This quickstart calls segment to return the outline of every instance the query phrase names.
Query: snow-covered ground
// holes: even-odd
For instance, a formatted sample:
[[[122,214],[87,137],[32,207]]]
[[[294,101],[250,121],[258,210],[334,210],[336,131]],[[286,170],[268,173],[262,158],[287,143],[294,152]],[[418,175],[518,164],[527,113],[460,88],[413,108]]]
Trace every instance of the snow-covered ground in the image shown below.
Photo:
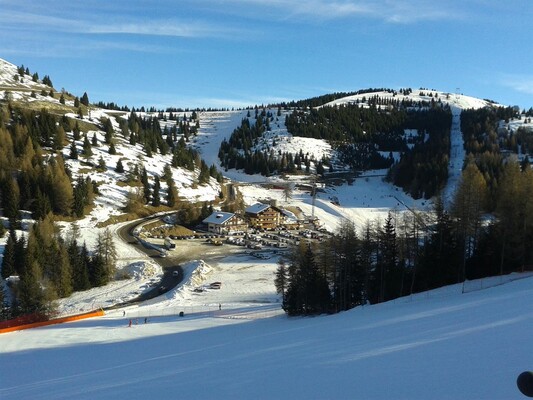
[[[367,306],[337,315],[289,319],[283,314],[273,281],[278,255],[270,253],[271,259],[260,260],[247,255],[232,255],[209,264],[197,259],[184,264],[185,280],[178,288],[146,303],[107,313],[101,318],[0,335],[0,399],[123,398],[316,398],[415,399],[438,398],[485,398],[504,399],[521,398],[514,383],[518,373],[531,367],[533,316],[530,299],[533,293],[533,278],[516,275],[467,283],[467,293],[461,294],[462,286],[452,286],[374,306]],[[248,183],[239,187],[248,205],[260,199],[276,199],[280,205],[298,208],[307,216],[315,215],[332,232],[344,218],[353,220],[359,228],[368,220],[383,220],[389,211],[405,212],[408,208],[425,209],[427,201],[416,201],[382,179],[385,171],[370,171],[350,184],[321,187],[314,204],[308,190],[295,189],[291,199],[285,199],[283,191],[249,183],[267,180],[263,177],[230,170],[223,174],[236,181]],[[150,176],[160,175],[167,158],[156,155],[151,158],[142,156],[142,148],[129,146],[120,138],[117,148],[119,155],[109,155],[105,145],[94,149],[93,163],[102,155],[108,167],[104,173],[87,172],[79,161],[67,161],[74,175],[84,174],[99,182],[101,194],[92,213],[79,222],[81,237],[91,247],[101,229],[95,227],[125,203],[129,189],[115,184],[118,177],[113,168],[121,157],[127,170],[141,160]],[[155,262],[116,239],[120,270],[129,276],[110,285],[79,293],[58,303],[62,315],[103,307],[130,299],[158,280],[163,271]],[[199,112],[200,128],[194,143],[207,163],[218,165],[219,144],[240,124],[247,111]],[[410,99],[430,100],[429,92],[450,103],[453,112],[452,147],[449,170],[451,178],[445,193],[453,193],[464,158],[459,117],[460,109],[486,106],[487,102],[465,96],[425,90],[412,93]],[[319,158],[330,150],[324,142],[290,137],[280,123],[265,140],[269,147],[274,139],[281,150],[295,152],[301,149]],[[215,183],[202,187],[194,186],[192,173],[181,169],[172,171],[181,196],[193,202],[216,198],[219,188]],[[1,85],[11,85],[15,69],[10,65]],[[103,110],[92,110],[91,118],[112,117]],[[220,289],[209,289],[210,282],[222,282]],[[337,100],[337,104],[356,101],[356,97]],[[299,183],[302,177],[291,177],[292,183]],[[104,133],[95,132],[100,143]],[[0,253],[6,241],[0,239]]]
[[[198,262],[194,270],[206,273],[209,281],[234,273],[233,285],[224,295],[225,284],[205,303],[215,303],[210,309],[186,310],[183,317],[176,315],[185,298],[176,291],[149,305],[127,310],[126,317],[118,310],[100,318],[0,335],[0,399],[117,399],[174,398],[207,399],[233,398],[350,399],[517,399],[522,398],[515,385],[517,374],[531,368],[533,316],[531,301],[533,294],[533,276],[523,279],[518,275],[472,283],[472,288],[491,287],[461,294],[461,286],[457,285],[377,305],[361,307],[338,315],[309,318],[287,318],[279,309],[279,304],[258,302],[253,308],[250,304],[260,291],[269,300],[276,298],[272,284],[246,276],[246,263],[236,264],[232,262],[215,272]],[[249,305],[241,307],[224,303],[220,311],[216,304],[223,296]],[[159,316],[165,308],[174,310],[174,315]],[[139,317],[133,324],[128,328],[129,318]]]
[[[461,109],[455,106],[452,106],[452,124],[450,134],[450,155],[448,169],[448,181],[442,193],[442,197],[445,206],[448,210],[451,205],[456,188],[459,183],[466,154],[464,146],[464,142],[461,129]]]

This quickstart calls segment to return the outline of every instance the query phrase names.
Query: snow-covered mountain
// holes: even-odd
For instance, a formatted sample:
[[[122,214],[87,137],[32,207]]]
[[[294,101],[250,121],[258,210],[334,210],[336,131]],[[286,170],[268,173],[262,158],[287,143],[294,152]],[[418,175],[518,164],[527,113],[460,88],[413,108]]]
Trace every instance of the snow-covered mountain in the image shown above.
[[[519,274],[466,283],[466,293],[457,285],[331,316],[289,320],[282,314],[273,281],[277,257],[264,261],[244,255],[228,257],[210,266],[199,260],[184,264],[186,279],[178,288],[145,304],[118,311],[94,320],[1,335],[0,398],[133,398],[185,396],[191,398],[275,398],[519,398],[514,382],[518,373],[531,367],[527,352],[533,320],[527,299],[532,295],[532,276]],[[326,228],[333,232],[345,218],[361,226],[368,220],[383,220],[390,210],[399,213],[428,208],[431,202],[414,199],[383,179],[384,171],[368,171],[354,181],[323,187],[314,200],[308,190],[296,188],[288,200],[279,185],[261,185],[265,182],[300,184],[306,177],[245,175],[242,171],[222,171],[227,178],[236,181],[247,205],[262,199],[274,199],[284,207],[299,208],[307,216],[315,215]],[[69,160],[70,144],[61,149],[74,178],[82,174],[99,183],[100,193],[90,214],[78,221],[82,238],[90,247],[99,231],[98,224],[119,213],[134,188],[120,183],[123,177],[114,170],[119,158],[127,171],[141,162],[151,178],[161,174],[172,156],[155,153],[149,158],[140,144],[132,145],[120,134],[116,134],[116,154],[109,154],[108,146],[94,146],[90,159]],[[28,76],[16,79],[17,67],[0,59],[0,98],[28,104],[49,105],[52,111],[85,124],[88,137],[104,143],[103,120],[109,119],[118,133],[119,119],[128,113],[91,106],[83,118],[76,112],[72,96],[61,105],[57,92]],[[64,315],[122,302],[144,290],[163,273],[158,264],[117,239],[118,265],[131,278],[76,294],[60,301],[59,310]],[[372,96],[417,102],[443,101],[452,107],[451,150],[445,199],[449,199],[458,183],[465,155],[460,128],[460,113],[465,109],[495,106],[492,102],[462,95],[423,89],[419,90],[374,92],[340,98],[327,105],[364,104]],[[247,110],[198,112],[199,129],[190,142],[207,163],[219,166],[218,149],[247,115]],[[332,154],[331,146],[323,140],[290,136],[280,116],[258,143],[257,149],[296,153],[300,149],[317,160]],[[210,202],[218,196],[221,186],[212,178],[207,185],[197,185],[198,171],[171,168],[181,198],[189,202]],[[500,128],[515,132],[520,126],[533,127],[526,118],[501,122]],[[192,288],[211,281],[223,281],[223,288],[198,294]],[[107,166],[102,172],[92,167],[102,158]],[[129,319],[140,319],[140,324],[127,328]],[[176,120],[161,121],[162,126],[172,127]],[[65,132],[70,143],[74,132]],[[159,113],[141,113],[145,116],[155,116]],[[81,151],[82,141],[74,143]],[[70,223],[61,223],[67,231]],[[110,227],[114,233],[119,225]]]

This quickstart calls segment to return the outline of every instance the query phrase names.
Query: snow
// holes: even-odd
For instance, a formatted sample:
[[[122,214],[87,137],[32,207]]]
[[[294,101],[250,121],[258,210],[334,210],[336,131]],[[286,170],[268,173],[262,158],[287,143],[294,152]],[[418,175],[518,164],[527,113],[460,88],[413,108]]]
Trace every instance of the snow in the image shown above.
[[[514,381],[520,372],[531,368],[533,314],[531,307],[533,276],[524,274],[473,281],[399,299],[383,304],[361,307],[337,315],[308,318],[286,318],[273,283],[279,253],[266,250],[267,259],[258,259],[248,254],[232,254],[209,262],[194,259],[182,264],[185,277],[181,285],[153,300],[106,313],[104,317],[0,335],[0,399],[55,399],[176,398],[356,398],[375,399],[480,398],[503,399],[521,398]],[[223,174],[239,184],[246,205],[273,198],[282,207],[295,207],[308,217],[314,214],[329,231],[334,231],[343,219],[353,220],[360,229],[366,221],[382,221],[389,212],[402,213],[431,206],[426,200],[415,200],[382,179],[387,171],[369,171],[351,182],[336,186],[320,186],[314,202],[308,190],[295,188],[290,199],[286,199],[282,189],[256,183],[281,180],[230,170]],[[170,156],[145,157],[140,146],[129,146],[120,138],[116,155],[108,155],[107,146],[92,149],[94,164],[102,155],[108,168],[103,173],[86,172],[79,161],[67,160],[74,177],[83,174],[100,183],[100,195],[91,214],[78,222],[81,233],[80,241],[92,247],[103,228],[95,227],[125,204],[130,188],[117,185],[116,162],[122,157],[126,171],[140,161],[151,176],[160,175]],[[164,273],[159,264],[116,239],[120,279],[104,287],[80,292],[58,303],[61,316],[124,302],[149,289]],[[426,90],[414,91],[408,98],[430,101],[429,93],[450,104],[453,116],[449,182],[444,194],[448,202],[457,184],[464,159],[460,122],[460,109],[484,107],[488,102],[466,96]],[[208,165],[219,165],[218,150],[223,139],[228,137],[246,115],[246,111],[199,112],[200,127],[197,137],[191,139]],[[324,141],[293,137],[275,122],[259,146],[294,153],[301,149],[318,161],[332,150]],[[172,169],[180,197],[190,201],[209,201],[218,196],[219,186],[212,180],[207,186],[195,187],[194,173],[181,169]],[[16,67],[0,59],[0,86],[11,86]],[[103,117],[110,118],[118,131],[115,113],[93,108],[90,119],[96,122]],[[336,100],[334,104],[351,103],[373,93]],[[286,178],[293,183],[310,183],[306,177],[296,176]],[[24,89],[12,95],[30,100]],[[222,282],[220,289],[211,289],[211,282]],[[516,130],[520,122],[511,121],[509,129]],[[109,227],[114,235],[121,225]],[[5,237],[0,240],[0,251],[5,244]],[[61,223],[66,235],[68,223]],[[379,97],[393,96],[385,91]],[[104,133],[97,131],[100,143]],[[24,81],[33,88],[30,78]]]
[[[247,213],[254,214],[258,214],[266,210],[271,206],[267,204],[258,203],[256,203],[246,208],[245,211]]]
[[[262,291],[268,300],[277,298],[272,285],[259,279],[250,281],[246,271],[238,270],[248,262],[236,263],[232,261],[215,269],[195,261],[188,267],[188,278],[183,287],[150,304],[128,310],[125,318],[121,311],[109,312],[105,317],[0,335],[1,377],[0,398],[5,399],[56,399],[175,398],[279,398],[452,399],[520,399],[514,382],[520,372],[531,368],[531,349],[533,278],[520,275],[499,278],[502,284],[461,294],[461,284],[376,305],[360,307],[337,315],[308,318],[287,318],[279,309],[279,303],[258,302],[254,307],[245,304]],[[186,310],[183,317],[178,316],[188,287],[221,278],[225,279],[220,291],[211,290],[203,308]],[[161,310],[172,310],[173,315],[162,316]],[[221,294],[227,284],[233,284],[226,294]],[[134,318],[132,328],[128,327],[128,318]],[[486,286],[499,283],[487,280]]]
[[[210,215],[210,216],[203,220],[203,223],[207,224],[211,223],[218,224],[223,224],[235,215],[234,213],[224,212],[215,212]]]
[[[450,134],[450,156],[448,166],[448,178],[447,183],[442,192],[442,197],[444,204],[447,209],[450,209],[455,191],[460,181],[464,162],[466,154],[461,128],[461,109],[457,107],[452,107],[452,124]]]

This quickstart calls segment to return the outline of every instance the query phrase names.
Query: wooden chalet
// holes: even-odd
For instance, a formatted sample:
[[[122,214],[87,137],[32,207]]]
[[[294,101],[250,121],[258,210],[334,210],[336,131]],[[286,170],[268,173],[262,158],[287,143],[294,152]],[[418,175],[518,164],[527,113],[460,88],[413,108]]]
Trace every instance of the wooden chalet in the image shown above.
[[[259,229],[269,230],[276,229],[281,225],[283,218],[281,210],[277,207],[267,204],[257,203],[245,209],[245,215],[249,222],[249,225],[254,228]]]
[[[213,212],[210,216],[203,220],[203,223],[207,224],[208,228],[208,232],[220,234],[228,234],[234,232],[242,232],[246,231],[248,226],[245,220],[239,216],[233,213],[225,212]]]

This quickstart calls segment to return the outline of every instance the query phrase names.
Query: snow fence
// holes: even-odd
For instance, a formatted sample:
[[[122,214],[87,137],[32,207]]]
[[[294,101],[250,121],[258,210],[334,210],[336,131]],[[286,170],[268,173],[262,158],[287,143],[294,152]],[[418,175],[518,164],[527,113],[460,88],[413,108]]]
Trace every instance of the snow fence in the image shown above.
[[[99,310],[91,312],[65,317],[43,321],[38,322],[30,323],[17,324],[5,327],[0,328],[0,334],[5,333],[27,329],[57,324],[91,318],[105,315],[103,310]]]

